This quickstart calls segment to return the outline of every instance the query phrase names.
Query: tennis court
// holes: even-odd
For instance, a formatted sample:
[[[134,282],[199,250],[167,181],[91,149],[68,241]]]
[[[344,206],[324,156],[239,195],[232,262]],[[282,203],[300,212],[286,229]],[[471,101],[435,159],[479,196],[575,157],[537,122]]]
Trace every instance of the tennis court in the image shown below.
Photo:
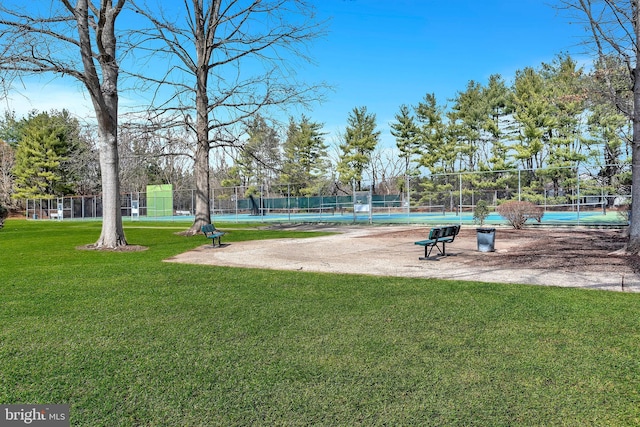
[[[287,210],[277,210],[265,211],[263,215],[259,215],[243,213],[217,213],[211,216],[214,222],[237,223],[255,222],[262,223],[319,223],[360,224],[463,224],[470,225],[475,224],[472,211],[462,212],[451,212],[435,209],[428,212],[413,211],[407,212],[400,212],[396,209],[377,209],[367,212],[310,209],[305,211]],[[560,225],[606,226],[607,227],[628,225],[625,217],[615,210],[609,210],[605,212],[600,208],[595,209],[571,210],[560,211],[552,210],[545,211],[540,223],[532,219],[527,221],[527,225]],[[504,225],[508,224],[506,220],[493,211],[485,220],[485,225]],[[149,220],[165,220],[169,221],[184,220],[192,220],[193,216],[187,215],[162,217],[150,217]],[[140,217],[141,221],[147,217]]]

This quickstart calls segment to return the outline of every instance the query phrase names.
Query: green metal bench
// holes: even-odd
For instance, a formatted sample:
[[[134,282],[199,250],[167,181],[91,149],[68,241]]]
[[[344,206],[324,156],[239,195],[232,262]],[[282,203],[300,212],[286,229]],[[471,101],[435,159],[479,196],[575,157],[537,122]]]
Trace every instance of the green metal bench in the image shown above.
[[[437,248],[438,252],[438,256],[447,256],[446,251],[446,243],[452,243],[459,232],[460,228],[460,225],[452,225],[448,226],[431,228],[429,232],[428,239],[415,242],[415,245],[425,246],[425,256],[418,259],[423,260],[430,260],[435,259],[430,256],[433,249]]]
[[[201,227],[201,231],[207,238],[212,239],[212,246],[216,247],[215,242],[215,240],[218,239],[218,246],[221,246],[221,237],[226,234],[225,233],[215,228],[216,227],[212,224],[208,224]]]

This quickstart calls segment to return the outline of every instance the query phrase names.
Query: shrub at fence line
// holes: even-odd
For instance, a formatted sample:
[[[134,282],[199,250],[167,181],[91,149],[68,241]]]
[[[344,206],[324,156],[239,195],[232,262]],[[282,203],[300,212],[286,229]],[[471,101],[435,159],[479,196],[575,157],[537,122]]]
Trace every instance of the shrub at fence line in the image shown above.
[[[500,205],[496,208],[497,212],[516,229],[521,229],[527,220],[531,218],[535,219],[540,223],[544,212],[543,208],[527,201],[509,201]]]

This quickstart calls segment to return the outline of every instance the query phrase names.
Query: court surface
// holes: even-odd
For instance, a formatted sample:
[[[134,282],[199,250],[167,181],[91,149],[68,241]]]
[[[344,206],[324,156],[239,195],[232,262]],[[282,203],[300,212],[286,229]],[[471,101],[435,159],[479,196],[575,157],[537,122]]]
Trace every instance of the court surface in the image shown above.
[[[355,215],[351,212],[342,213],[338,212],[307,213],[293,212],[269,212],[264,215],[235,214],[229,213],[213,215],[211,220],[217,223],[240,223],[247,222],[270,223],[292,223],[361,224],[428,224],[432,225],[459,224],[474,225],[473,212],[464,212],[460,214],[456,212],[436,212],[424,213],[418,212],[400,213],[389,210],[372,213],[359,213]],[[626,219],[616,211],[610,210],[605,213],[600,209],[585,211],[549,211],[545,212],[539,225],[587,225],[620,226],[626,225]],[[494,212],[485,219],[485,225],[505,225],[508,223],[498,214]],[[187,216],[159,217],[141,217],[140,220],[193,220],[193,216]],[[533,225],[538,224],[535,220],[529,219],[526,224]]]

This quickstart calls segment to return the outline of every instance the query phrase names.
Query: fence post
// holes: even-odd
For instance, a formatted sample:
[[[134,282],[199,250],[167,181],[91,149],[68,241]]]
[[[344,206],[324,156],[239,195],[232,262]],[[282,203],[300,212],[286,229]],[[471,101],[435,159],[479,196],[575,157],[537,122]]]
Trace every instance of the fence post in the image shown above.
[[[406,198],[406,202],[407,209],[406,207],[407,213],[407,222],[410,222],[410,178],[409,174],[406,174],[406,178],[405,180],[407,197]]]
[[[580,224],[580,178],[579,163],[576,169],[577,179],[577,222],[579,226]]]
[[[462,173],[459,173],[459,206],[458,210],[459,214],[459,220],[461,223],[462,219],[462,204],[463,200],[462,191]]]
[[[290,199],[291,201],[290,188],[290,183],[287,183],[287,210],[289,223],[291,220],[291,206]]]
[[[369,224],[372,224],[373,220],[372,218],[373,202],[372,197],[373,199],[372,188],[372,184],[370,184],[369,187],[369,196],[368,194],[369,201],[368,199],[369,205]]]
[[[234,186],[235,198],[235,208],[236,224],[238,221],[238,187],[236,186]]]
[[[353,215],[353,222],[355,223],[357,218],[356,217],[356,210],[355,206],[356,202],[356,184],[354,179],[352,182],[352,195]]]

